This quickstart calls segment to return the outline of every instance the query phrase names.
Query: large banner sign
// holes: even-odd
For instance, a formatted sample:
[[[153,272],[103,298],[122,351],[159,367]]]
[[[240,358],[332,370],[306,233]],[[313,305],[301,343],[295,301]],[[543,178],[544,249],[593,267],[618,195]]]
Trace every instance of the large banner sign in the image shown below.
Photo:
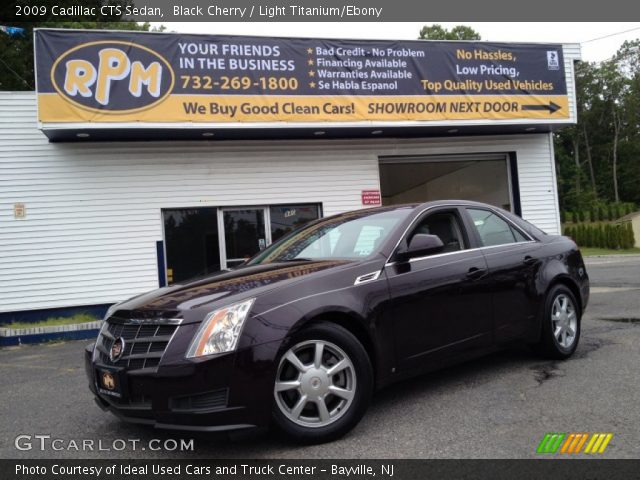
[[[35,41],[39,120],[44,123],[79,122],[185,123],[254,122],[416,122],[520,120],[546,121],[569,118],[569,110],[562,47],[558,45],[521,45],[474,42],[378,41],[274,38],[94,31],[36,30]]]

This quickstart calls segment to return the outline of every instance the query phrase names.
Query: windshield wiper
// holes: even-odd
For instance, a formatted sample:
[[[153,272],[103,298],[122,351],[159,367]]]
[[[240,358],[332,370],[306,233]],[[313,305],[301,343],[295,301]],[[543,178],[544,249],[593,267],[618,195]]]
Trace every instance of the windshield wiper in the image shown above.
[[[287,262],[306,261],[312,261],[315,259],[300,257],[296,257],[298,258],[293,258],[289,259],[277,260],[280,262]]]

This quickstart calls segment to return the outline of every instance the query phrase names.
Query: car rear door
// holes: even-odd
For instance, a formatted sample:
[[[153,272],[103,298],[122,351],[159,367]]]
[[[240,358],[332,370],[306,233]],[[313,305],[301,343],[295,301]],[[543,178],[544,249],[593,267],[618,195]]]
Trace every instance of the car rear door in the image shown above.
[[[389,313],[394,326],[396,353],[399,369],[406,370],[424,367],[453,356],[489,345],[491,341],[491,312],[490,295],[486,289],[487,266],[482,252],[474,248],[473,238],[467,234],[462,211],[457,207],[431,209],[417,219],[400,242],[408,242],[414,233],[425,233],[438,235],[446,246],[442,252],[406,261],[391,261],[385,268],[390,290],[391,306]]]
[[[485,257],[489,270],[487,285],[491,293],[494,322],[494,333],[496,344],[527,336],[536,328],[539,299],[536,294],[535,281],[540,262],[539,256],[541,252],[540,244],[507,219],[491,209],[479,207],[467,207],[466,210],[473,234],[477,235],[477,240]]]

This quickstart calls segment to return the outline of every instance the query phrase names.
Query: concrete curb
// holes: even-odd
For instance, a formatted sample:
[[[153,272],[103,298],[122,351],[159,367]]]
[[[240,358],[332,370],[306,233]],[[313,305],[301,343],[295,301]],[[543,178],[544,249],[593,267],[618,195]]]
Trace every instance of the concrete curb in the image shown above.
[[[595,258],[639,258],[640,254],[603,254],[601,255],[594,255],[584,256],[584,259]]]
[[[18,329],[0,328],[0,346],[11,346],[16,345],[40,343],[53,340],[64,340],[87,339],[96,337],[102,321],[95,321],[86,323],[44,327],[34,327]]]

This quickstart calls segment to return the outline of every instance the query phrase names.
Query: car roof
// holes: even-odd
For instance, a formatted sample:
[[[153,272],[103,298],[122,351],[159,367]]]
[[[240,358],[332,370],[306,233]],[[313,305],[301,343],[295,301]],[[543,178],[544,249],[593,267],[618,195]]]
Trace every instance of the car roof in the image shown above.
[[[420,210],[431,207],[445,206],[449,205],[470,206],[503,210],[497,206],[475,201],[455,199],[445,199],[443,200],[436,200],[420,203],[413,203],[397,204],[385,206],[372,207],[362,210],[373,211],[386,211],[398,209],[414,208],[415,209],[419,208]]]

